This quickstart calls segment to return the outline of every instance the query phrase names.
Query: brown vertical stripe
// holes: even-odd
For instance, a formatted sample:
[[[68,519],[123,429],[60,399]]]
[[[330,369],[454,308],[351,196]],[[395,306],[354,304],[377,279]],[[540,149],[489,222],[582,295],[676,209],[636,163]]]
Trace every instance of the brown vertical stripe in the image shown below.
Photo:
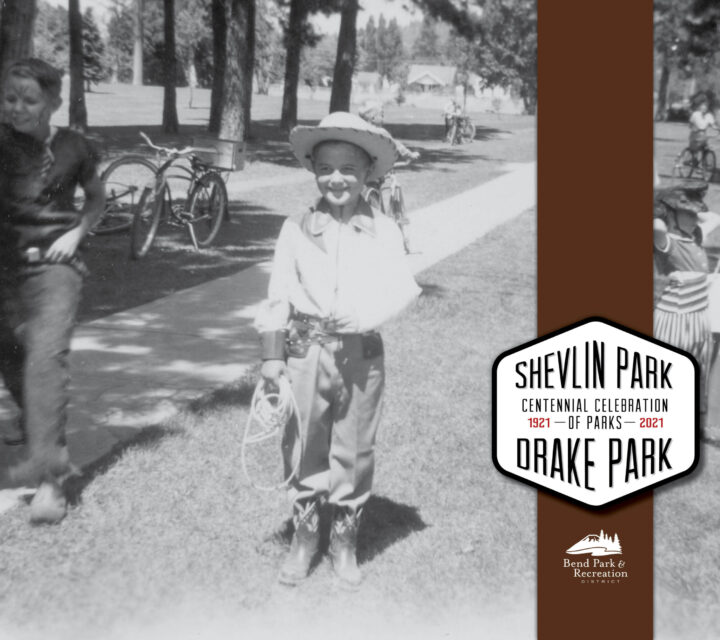
[[[645,333],[652,334],[652,0],[608,0],[598,3],[539,0],[538,245],[538,331],[541,335],[593,314],[603,316]],[[630,638],[652,638],[652,497],[650,493],[602,512],[587,510],[540,492],[538,499],[538,636],[540,640]],[[590,556],[567,556],[564,551],[587,534],[601,531],[619,536],[629,577],[614,584],[581,584],[563,564],[564,559],[584,559]]]

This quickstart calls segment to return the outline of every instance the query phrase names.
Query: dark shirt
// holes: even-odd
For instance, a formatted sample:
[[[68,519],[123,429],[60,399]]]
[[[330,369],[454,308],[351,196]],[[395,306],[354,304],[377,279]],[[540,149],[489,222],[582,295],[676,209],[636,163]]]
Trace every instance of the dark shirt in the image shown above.
[[[47,175],[43,177],[44,143],[17,131],[7,124],[0,124],[0,261],[7,263],[15,261],[20,250],[30,247],[47,248],[61,235],[80,224],[82,215],[73,202],[77,186],[85,186],[95,175],[97,164],[97,155],[88,141],[82,134],[65,128],[58,129],[50,145],[54,161]]]

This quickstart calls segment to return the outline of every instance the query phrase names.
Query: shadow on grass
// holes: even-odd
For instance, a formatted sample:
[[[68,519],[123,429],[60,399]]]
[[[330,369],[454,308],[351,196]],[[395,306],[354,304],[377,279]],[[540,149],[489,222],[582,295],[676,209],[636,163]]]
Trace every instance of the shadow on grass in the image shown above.
[[[137,306],[214,279],[236,273],[272,256],[276,239],[285,217],[263,212],[264,207],[253,205],[251,211],[240,202],[234,201],[230,204],[231,220],[224,222],[218,237],[212,246],[196,251],[189,242],[185,229],[163,226],[156,242],[143,260],[130,259],[129,238],[128,233],[90,237],[85,241],[84,255],[91,274],[86,280],[79,312],[79,321],[85,322]]]
[[[181,433],[178,429],[156,426],[151,426],[135,430],[136,433],[119,442],[103,455],[84,467],[80,475],[71,477],[64,485],[70,505],[76,505],[80,502],[83,491],[95,478],[104,474],[114,466],[129,449],[149,447],[167,436]]]
[[[442,121],[439,125],[434,125],[410,123],[406,124],[395,124],[391,123],[387,125],[387,130],[395,137],[404,140],[423,142],[433,141],[442,142],[445,138],[445,127]],[[498,135],[511,133],[508,131],[495,128],[476,125],[476,133],[475,140],[484,141],[492,139]]]
[[[428,283],[418,283],[421,289],[421,296],[428,298],[442,298],[446,297],[448,291],[447,288],[440,285]]]
[[[381,496],[371,496],[365,507],[358,542],[358,563],[364,563],[372,560],[390,546],[416,532],[422,531],[428,526],[419,515],[416,507],[398,503]]]
[[[371,496],[364,508],[358,538],[357,556],[359,564],[370,562],[389,547],[415,532],[422,531],[428,526],[421,518],[416,507],[395,502],[382,496]],[[262,541],[258,549],[265,556],[279,557],[289,548],[294,531],[293,520],[289,518],[274,532]],[[330,504],[324,504],[321,513],[321,523],[320,555],[328,552],[332,511]],[[317,556],[312,564],[313,569],[321,560]]]
[[[231,407],[248,407],[252,398],[259,375],[259,370],[260,364],[257,364],[240,380],[231,386],[227,386],[213,391],[200,398],[192,401],[187,405],[186,410],[197,415],[201,415],[206,412]]]
[[[152,155],[139,135],[139,131],[146,132],[156,144],[173,147],[180,147],[191,143],[194,136],[207,135],[205,125],[184,125],[180,134],[164,134],[158,126],[134,125],[136,126],[96,127],[89,133],[105,160],[126,153],[136,153]],[[281,128],[277,119],[253,121],[248,142],[247,161],[260,161],[284,167],[297,168],[298,163],[288,144],[288,133]],[[486,156],[465,152],[469,145],[447,146],[443,145],[435,148],[423,148],[420,160],[402,170],[419,171],[425,164],[468,164],[480,160],[489,160]],[[388,129],[393,136],[406,141],[412,147],[413,143],[442,142],[444,135],[444,125],[411,124],[389,124]],[[475,141],[480,142],[487,141],[507,132],[498,128],[478,126]],[[298,125],[309,126],[317,124],[316,120],[300,120]]]

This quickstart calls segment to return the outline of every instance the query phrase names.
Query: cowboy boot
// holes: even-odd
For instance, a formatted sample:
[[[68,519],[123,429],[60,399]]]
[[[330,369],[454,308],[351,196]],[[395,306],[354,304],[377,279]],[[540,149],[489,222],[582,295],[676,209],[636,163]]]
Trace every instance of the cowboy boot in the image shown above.
[[[329,553],[334,571],[343,586],[353,589],[358,587],[362,581],[362,575],[357,565],[356,550],[360,512],[356,513],[338,507],[335,512],[330,535]]]
[[[281,568],[279,576],[279,582],[284,585],[295,586],[299,584],[308,576],[312,561],[318,550],[320,537],[319,516],[319,503],[313,499],[305,503],[295,503],[293,508],[294,512],[293,519],[295,530],[290,549]]]

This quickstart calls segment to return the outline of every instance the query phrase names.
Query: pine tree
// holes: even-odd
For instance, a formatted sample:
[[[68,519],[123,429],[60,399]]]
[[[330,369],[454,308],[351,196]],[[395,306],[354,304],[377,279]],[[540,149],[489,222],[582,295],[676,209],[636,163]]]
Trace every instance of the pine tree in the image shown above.
[[[39,2],[37,16],[35,21],[33,37],[34,55],[61,69],[67,69],[69,65],[69,50],[68,13],[65,7],[51,5],[47,2]]]
[[[383,78],[387,78],[391,80],[397,79],[402,69],[401,64],[404,57],[404,50],[401,32],[396,19],[392,18],[388,24],[384,32],[382,39],[378,38],[377,47],[377,53],[378,61],[377,70]]]
[[[101,36],[93,15],[92,8],[87,8],[83,14],[82,19],[82,40],[83,76],[86,86],[86,91],[90,91],[90,84],[96,84],[106,78],[106,72],[103,62],[103,58],[105,51],[105,47]]]
[[[377,71],[378,60],[377,43],[377,29],[375,25],[374,17],[371,15],[368,19],[362,38],[360,40],[364,56],[364,61],[363,70],[368,71]]]
[[[440,56],[438,41],[438,37],[435,27],[435,20],[428,15],[425,15],[420,32],[413,46],[412,54],[414,59],[423,60],[430,62],[438,60]]]

